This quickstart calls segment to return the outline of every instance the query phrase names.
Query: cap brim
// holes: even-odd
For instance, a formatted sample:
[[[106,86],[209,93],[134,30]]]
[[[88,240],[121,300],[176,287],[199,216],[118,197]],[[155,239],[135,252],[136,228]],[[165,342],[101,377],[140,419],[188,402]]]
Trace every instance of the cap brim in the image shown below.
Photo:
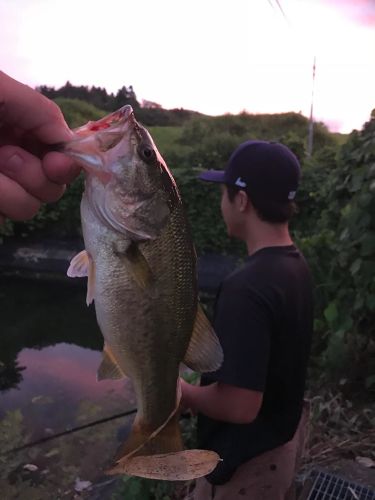
[[[209,182],[224,183],[224,171],[216,170],[208,170],[202,173],[197,177],[201,180]]]

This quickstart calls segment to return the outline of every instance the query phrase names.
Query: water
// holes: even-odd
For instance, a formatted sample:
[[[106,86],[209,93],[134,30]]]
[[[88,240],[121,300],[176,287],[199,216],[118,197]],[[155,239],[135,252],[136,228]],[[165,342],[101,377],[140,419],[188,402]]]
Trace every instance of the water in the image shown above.
[[[133,416],[118,418],[67,434],[62,437],[56,437],[59,433],[126,412],[135,408],[135,399],[129,379],[114,381],[96,381],[96,372],[100,362],[103,339],[96,322],[94,306],[87,308],[85,280],[57,281],[11,279],[2,277],[0,284],[0,497],[5,500],[37,498],[43,500],[77,498],[76,488],[81,480],[94,484],[87,495],[99,492],[97,498],[110,498],[112,489],[122,480],[116,476],[112,479],[115,483],[107,485],[109,477],[104,474],[112,465],[118,446],[125,441]],[[107,496],[105,488],[110,489]]]
[[[29,281],[1,278],[0,283],[0,420],[10,413],[21,412],[24,430],[23,443],[27,442],[108,416],[123,412],[135,406],[134,398],[129,381],[96,381],[96,371],[101,359],[103,340],[97,325],[93,306],[87,307],[85,301],[85,287],[58,282]]]

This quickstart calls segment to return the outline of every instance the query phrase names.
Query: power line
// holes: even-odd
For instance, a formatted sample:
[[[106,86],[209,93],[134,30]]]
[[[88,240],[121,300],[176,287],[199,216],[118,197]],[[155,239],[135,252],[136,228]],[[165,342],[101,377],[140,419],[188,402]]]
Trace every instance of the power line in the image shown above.
[[[315,82],[316,64],[316,56],[314,56],[313,66],[312,85],[311,106],[310,111],[309,128],[308,135],[307,156],[311,156],[313,148],[313,113],[314,91]]]
[[[272,0],[268,0],[269,5],[271,6],[274,11],[276,11],[276,9],[272,2]]]
[[[286,15],[281,5],[280,0],[274,0],[277,6],[277,9],[276,7],[272,2],[272,0],[268,0],[268,2],[275,12],[277,11],[281,14],[288,25],[290,27],[291,27],[291,23],[289,19]]]
[[[315,81],[316,65],[316,56],[314,56],[313,66],[312,85],[312,90],[311,101],[309,122],[308,126],[307,149],[307,156],[311,156],[313,148],[313,136],[314,132],[313,119],[314,92]],[[289,19],[286,15],[284,10],[281,4],[281,0],[273,0],[277,6],[277,10],[272,0],[268,0],[269,5],[271,6],[274,11],[278,10],[278,13],[281,13],[285,21],[291,29],[292,25]]]
[[[279,9],[287,23],[290,24],[290,23],[281,5],[279,0],[275,0],[276,3],[279,8]]]

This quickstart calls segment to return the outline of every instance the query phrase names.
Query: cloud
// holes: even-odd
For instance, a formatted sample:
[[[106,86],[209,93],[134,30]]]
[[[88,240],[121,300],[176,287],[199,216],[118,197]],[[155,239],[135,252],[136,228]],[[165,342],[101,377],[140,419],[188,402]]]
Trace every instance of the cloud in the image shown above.
[[[345,16],[362,25],[368,27],[375,27],[375,0],[329,0],[324,2],[330,4],[336,9],[341,11]]]

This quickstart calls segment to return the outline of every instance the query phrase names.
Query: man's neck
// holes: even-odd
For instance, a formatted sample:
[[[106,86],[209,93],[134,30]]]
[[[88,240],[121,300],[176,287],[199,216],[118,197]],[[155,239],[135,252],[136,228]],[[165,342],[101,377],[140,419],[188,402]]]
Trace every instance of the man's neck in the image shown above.
[[[286,246],[294,244],[289,233],[288,224],[274,224],[264,223],[263,221],[259,221],[256,228],[247,231],[246,238],[245,240],[247,245],[248,255],[251,255],[262,248],[280,246]]]

